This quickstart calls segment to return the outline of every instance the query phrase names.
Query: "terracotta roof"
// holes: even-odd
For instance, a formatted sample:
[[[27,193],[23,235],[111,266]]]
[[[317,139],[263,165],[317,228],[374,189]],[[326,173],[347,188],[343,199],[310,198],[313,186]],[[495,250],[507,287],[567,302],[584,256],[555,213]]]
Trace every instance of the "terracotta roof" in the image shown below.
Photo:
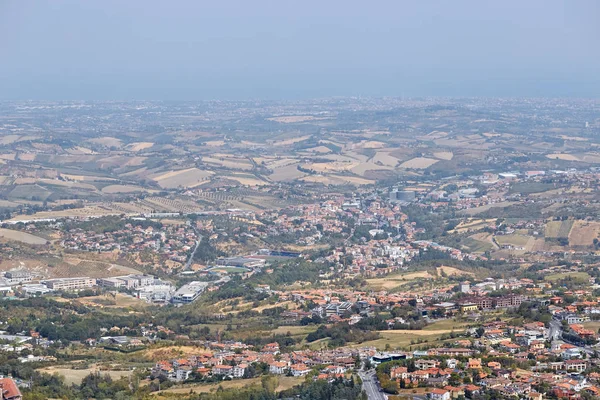
[[[2,394],[3,398],[8,400],[12,399],[21,398],[21,393],[16,384],[11,378],[0,378],[0,386],[2,389]]]

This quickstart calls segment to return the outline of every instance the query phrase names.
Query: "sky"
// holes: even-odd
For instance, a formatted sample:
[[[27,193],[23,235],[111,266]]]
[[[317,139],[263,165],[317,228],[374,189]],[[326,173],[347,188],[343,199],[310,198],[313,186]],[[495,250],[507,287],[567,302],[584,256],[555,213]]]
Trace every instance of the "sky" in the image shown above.
[[[0,0],[0,100],[177,100],[296,99],[336,96],[373,96],[600,97],[600,2],[596,0],[504,0],[500,1],[440,0],[211,0]]]

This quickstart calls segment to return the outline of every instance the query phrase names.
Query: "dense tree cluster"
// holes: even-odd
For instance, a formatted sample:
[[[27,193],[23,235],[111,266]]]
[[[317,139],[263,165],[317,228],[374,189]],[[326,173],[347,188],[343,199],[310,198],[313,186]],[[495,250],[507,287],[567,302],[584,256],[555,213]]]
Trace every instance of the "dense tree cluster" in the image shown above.
[[[103,233],[116,231],[125,229],[125,226],[130,223],[135,226],[139,226],[143,229],[147,229],[149,227],[159,230],[163,227],[162,223],[147,219],[144,220],[140,219],[132,220],[120,217],[121,216],[105,216],[107,217],[93,218],[85,221],[65,222],[63,227],[66,232],[76,229],[81,229],[85,231],[92,231],[98,234]]]
[[[379,334],[375,331],[368,331],[357,328],[346,323],[341,323],[328,327],[324,325],[320,325],[315,332],[311,332],[306,338],[308,342],[313,342],[321,339],[330,338],[328,343],[330,347],[337,347],[344,346],[346,343],[351,342],[361,343],[365,341],[372,340],[379,338]]]

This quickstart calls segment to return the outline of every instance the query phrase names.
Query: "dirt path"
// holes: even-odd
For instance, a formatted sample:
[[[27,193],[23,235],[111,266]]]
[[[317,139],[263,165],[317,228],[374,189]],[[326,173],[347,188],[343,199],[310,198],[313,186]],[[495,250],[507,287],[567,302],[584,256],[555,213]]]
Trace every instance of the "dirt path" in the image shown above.
[[[488,240],[493,246],[495,250],[500,250],[500,248],[494,239],[494,235],[490,235],[488,238]]]
[[[142,274],[142,272],[134,268],[121,265],[102,261],[94,260],[89,260],[69,257],[64,259],[64,261],[70,264],[76,266],[80,264],[78,263],[85,262],[89,262],[101,264],[108,266],[107,271],[110,271],[116,268],[117,269],[125,272],[131,274]]]

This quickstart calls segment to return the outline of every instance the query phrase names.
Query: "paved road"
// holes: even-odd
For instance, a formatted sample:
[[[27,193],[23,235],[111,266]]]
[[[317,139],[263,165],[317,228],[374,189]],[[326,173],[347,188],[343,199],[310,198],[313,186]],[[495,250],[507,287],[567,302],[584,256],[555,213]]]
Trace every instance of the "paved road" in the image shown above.
[[[554,319],[552,319],[549,324],[549,336],[551,340],[555,340],[560,338],[562,334],[562,324],[561,322]]]
[[[387,400],[388,396],[381,391],[375,372],[372,370],[369,371],[357,373],[362,380],[363,384],[363,389],[367,394],[369,400]],[[410,394],[409,397],[413,400],[427,400],[427,395],[422,395]]]
[[[359,375],[362,380],[363,384],[363,389],[367,394],[369,400],[387,400],[387,396],[379,390],[379,386],[376,375],[373,371],[369,371],[365,372],[359,372]]]
[[[597,350],[590,346],[583,346],[579,343],[574,343],[562,337],[563,330],[562,327],[562,323],[559,321],[554,319],[550,321],[549,334],[551,340],[556,339],[561,339],[565,342],[577,346],[581,351],[586,352],[588,356],[594,356]]]
[[[202,235],[198,235],[198,238],[195,245],[194,249],[190,255],[188,260],[185,265],[184,270],[189,270],[193,262],[194,256],[203,238],[203,236]]]

